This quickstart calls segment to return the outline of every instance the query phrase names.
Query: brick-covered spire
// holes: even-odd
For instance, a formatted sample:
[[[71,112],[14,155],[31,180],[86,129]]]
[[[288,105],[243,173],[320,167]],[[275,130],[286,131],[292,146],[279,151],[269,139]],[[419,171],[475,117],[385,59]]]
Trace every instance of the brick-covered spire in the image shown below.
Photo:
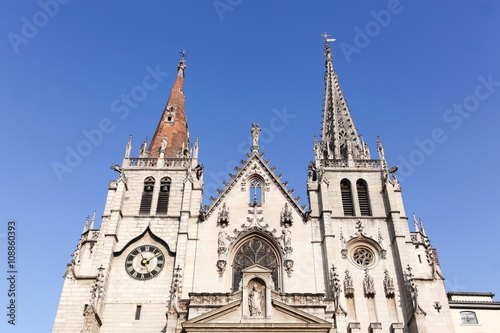
[[[324,48],[325,52],[324,55],[326,59],[325,66],[325,90],[321,142],[321,150],[320,155],[322,159],[369,159],[369,154],[367,146],[359,137],[342,91],[339,84],[338,78],[333,65],[332,58],[332,53],[329,46],[329,42],[335,41],[325,33],[323,36],[325,40]]]
[[[149,154],[150,158],[158,158],[162,152],[165,158],[185,157],[188,153],[189,135],[185,110],[183,88],[184,71],[186,68],[185,59],[186,51],[180,52],[182,56],[178,68],[178,73],[168,101],[164,109],[163,113],[149,147]]]

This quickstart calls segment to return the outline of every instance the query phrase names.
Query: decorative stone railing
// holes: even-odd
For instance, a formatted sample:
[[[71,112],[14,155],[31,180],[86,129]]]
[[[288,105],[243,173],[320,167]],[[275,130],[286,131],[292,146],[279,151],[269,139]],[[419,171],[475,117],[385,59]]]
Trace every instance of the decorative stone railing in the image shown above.
[[[199,305],[220,306],[225,305],[231,302],[241,299],[243,293],[239,292],[234,294],[230,293],[189,293],[189,305],[192,306]]]
[[[93,230],[88,230],[88,232],[85,232],[82,236],[82,241],[87,241],[94,240],[94,241],[98,239],[100,230],[96,229],[91,229]]]
[[[139,168],[144,167],[157,167],[159,163],[163,162],[163,167],[188,167],[191,163],[191,158],[167,158],[163,159],[153,158],[126,158],[124,162],[124,167],[135,167]]]
[[[320,161],[320,165],[323,167],[330,168],[347,168],[348,166],[348,161],[346,160],[324,160],[324,159]],[[380,160],[366,160],[360,159],[358,160],[354,160],[354,167],[359,168],[380,168]]]
[[[271,298],[293,306],[309,306],[326,305],[332,302],[330,300],[326,300],[324,293],[278,293],[273,291]],[[200,305],[221,306],[237,300],[241,299],[243,293],[239,292],[234,294],[230,293],[189,293],[189,305],[192,306]]]

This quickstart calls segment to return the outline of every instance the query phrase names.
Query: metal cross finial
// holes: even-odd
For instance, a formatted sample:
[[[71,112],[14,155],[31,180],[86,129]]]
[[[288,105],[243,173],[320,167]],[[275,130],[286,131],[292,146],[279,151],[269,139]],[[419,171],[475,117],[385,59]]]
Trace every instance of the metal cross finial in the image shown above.
[[[184,50],[180,51],[179,54],[181,54],[181,59],[184,60],[186,55],[189,53],[188,51]]]
[[[324,33],[320,36],[324,37],[325,41],[326,43],[327,41],[327,43],[336,41],[336,39],[334,38],[328,38],[332,36],[330,35],[325,32],[326,33]]]

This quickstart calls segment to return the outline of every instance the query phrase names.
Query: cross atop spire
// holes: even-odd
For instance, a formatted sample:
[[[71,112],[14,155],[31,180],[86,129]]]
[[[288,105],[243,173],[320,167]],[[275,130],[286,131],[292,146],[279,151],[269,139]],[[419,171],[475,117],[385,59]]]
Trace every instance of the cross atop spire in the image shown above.
[[[330,42],[334,42],[337,40],[334,38],[328,38],[332,36],[330,35],[325,32],[320,36],[323,36],[325,40],[325,42],[326,44]]]
[[[185,50],[183,50],[178,53],[181,54],[181,61],[184,61],[185,59],[185,57],[189,52]]]

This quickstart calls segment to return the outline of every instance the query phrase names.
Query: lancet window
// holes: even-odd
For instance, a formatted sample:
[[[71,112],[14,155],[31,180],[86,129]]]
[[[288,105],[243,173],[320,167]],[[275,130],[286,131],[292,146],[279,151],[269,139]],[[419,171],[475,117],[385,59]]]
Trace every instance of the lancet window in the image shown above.
[[[168,210],[168,206],[170,193],[171,184],[172,180],[168,177],[165,177],[161,179],[160,184],[160,190],[158,198],[157,210],[157,214],[167,214]]]
[[[350,182],[346,179],[343,179],[340,184],[341,196],[344,215],[345,216],[355,216],[351,190],[351,186]]]
[[[257,179],[253,179],[250,183],[250,204],[263,204],[262,187],[261,182]]]
[[[365,181],[361,179],[359,179],[356,184],[360,211],[361,212],[361,216],[372,216],[371,211],[368,194],[367,185]]]
[[[139,214],[150,214],[152,201],[153,192],[154,188],[155,180],[153,177],[148,177],[144,180],[144,184],[142,196],[140,205]]]

